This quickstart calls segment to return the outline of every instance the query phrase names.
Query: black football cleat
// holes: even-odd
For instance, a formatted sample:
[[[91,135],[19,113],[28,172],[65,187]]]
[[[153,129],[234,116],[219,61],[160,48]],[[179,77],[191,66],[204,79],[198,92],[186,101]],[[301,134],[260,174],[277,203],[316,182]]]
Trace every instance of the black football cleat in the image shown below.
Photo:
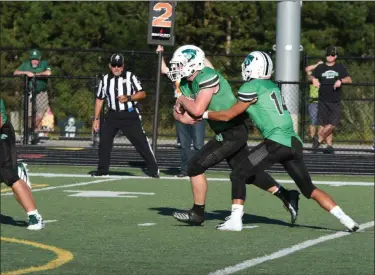
[[[187,210],[178,210],[173,213],[173,217],[179,221],[182,222],[192,225],[197,225],[195,226],[201,225],[204,221],[204,216],[201,216],[197,214],[191,209]]]
[[[290,213],[291,217],[291,223],[294,224],[295,224],[298,215],[299,207],[298,202],[299,204],[299,195],[300,193],[296,190],[287,190],[286,196],[286,201],[284,201],[284,208]]]
[[[109,175],[108,171],[107,173],[98,171],[95,171],[91,173],[91,176],[94,177],[108,177]]]

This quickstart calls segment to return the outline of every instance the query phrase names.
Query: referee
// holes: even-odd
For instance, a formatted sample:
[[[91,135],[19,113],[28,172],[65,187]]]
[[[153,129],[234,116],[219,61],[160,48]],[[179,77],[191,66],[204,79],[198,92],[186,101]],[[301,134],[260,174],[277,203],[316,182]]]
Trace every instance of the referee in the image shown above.
[[[100,133],[99,156],[98,170],[91,175],[96,176],[101,176],[108,175],[110,162],[110,156],[114,139],[120,129],[123,133],[142,156],[146,162],[148,167],[148,176],[159,178],[159,169],[153,152],[143,129],[138,108],[137,107],[137,102],[145,98],[146,94],[136,76],[131,71],[124,71],[124,56],[118,53],[114,53],[110,58],[109,68],[111,72],[103,76],[101,80],[96,94],[95,113],[93,124],[93,129],[96,133],[99,129],[99,121],[102,108],[105,98],[107,100],[108,108],[108,112]]]

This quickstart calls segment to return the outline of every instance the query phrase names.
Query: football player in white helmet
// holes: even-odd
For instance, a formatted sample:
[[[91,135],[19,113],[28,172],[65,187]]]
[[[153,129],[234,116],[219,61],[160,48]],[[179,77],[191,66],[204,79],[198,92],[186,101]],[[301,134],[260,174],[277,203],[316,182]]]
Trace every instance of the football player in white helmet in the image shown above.
[[[218,121],[230,121],[244,113],[252,119],[264,140],[259,145],[255,146],[239,164],[234,167],[230,177],[241,177],[246,180],[247,185],[255,182],[254,176],[267,169],[276,163],[281,164],[306,198],[315,200],[317,204],[337,218],[337,219],[352,232],[359,230],[358,224],[339,207],[330,195],[321,190],[313,184],[309,173],[303,159],[303,142],[293,128],[293,122],[290,114],[284,102],[282,94],[279,87],[270,79],[273,67],[271,59],[267,53],[256,51],[250,53],[243,62],[242,67],[242,75],[244,82],[238,92],[238,102],[231,107],[225,110],[206,112],[206,116],[209,120]],[[217,226],[219,230],[231,230],[242,227],[241,216],[235,214],[232,208],[232,215],[223,223]],[[296,198],[299,191],[294,191]]]
[[[173,82],[181,80],[183,78],[188,78],[198,71],[203,69],[205,66],[205,55],[203,51],[199,47],[192,45],[186,45],[177,49],[174,54],[170,62],[170,69],[168,73],[168,76]]]
[[[263,52],[259,51],[254,51],[249,54],[245,59],[241,66],[242,70],[242,77],[244,81],[248,81],[251,79],[270,79],[273,72],[273,64],[271,59],[269,55]]]
[[[168,73],[169,78],[173,81],[180,81],[180,90],[182,94],[177,100],[174,112],[175,119],[186,124],[200,119],[206,110],[225,110],[234,105],[237,101],[228,82],[218,71],[205,65],[205,54],[200,48],[193,45],[185,45],[176,50],[170,62],[171,70],[162,65],[162,70]],[[231,167],[236,167],[242,160],[242,156],[247,154],[248,149],[247,145],[248,129],[245,123],[245,117],[239,117],[230,121],[222,122],[208,121],[210,128],[215,132],[216,136],[210,140],[197,152],[190,159],[187,166],[187,174],[190,178],[193,191],[193,207],[188,210],[176,210],[172,215],[179,221],[194,225],[203,224],[207,187],[207,182],[204,174],[207,169],[226,159]],[[278,185],[267,173],[263,172],[256,176],[255,185],[274,194],[289,206],[294,205],[291,222],[295,222],[298,211],[298,197],[290,197],[290,192]],[[243,212],[243,205],[246,195],[245,180],[231,178],[232,184],[232,209],[235,209],[235,215],[242,218]],[[242,231],[242,222],[228,228],[219,228],[221,230]]]

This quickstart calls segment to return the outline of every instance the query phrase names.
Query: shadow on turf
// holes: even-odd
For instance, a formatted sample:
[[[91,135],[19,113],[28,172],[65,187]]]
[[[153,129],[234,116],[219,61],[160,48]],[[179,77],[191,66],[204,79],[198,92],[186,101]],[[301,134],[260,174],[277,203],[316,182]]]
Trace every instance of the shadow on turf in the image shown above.
[[[135,174],[134,173],[130,173],[125,171],[110,171],[109,174],[111,176],[135,176]],[[89,171],[88,174],[91,175],[97,171],[95,170],[91,170],[93,171]]]
[[[274,224],[284,226],[299,228],[307,228],[320,230],[337,231],[341,231],[336,229],[315,226],[296,224],[292,224],[281,220],[245,213],[243,217],[243,221],[244,225],[249,224]],[[206,212],[205,216],[205,220],[213,220],[224,221],[225,217],[229,216],[231,212],[227,210],[218,210],[211,212]],[[159,215],[168,216],[172,216],[173,212],[179,209],[165,207],[159,207],[155,208],[150,208],[150,210],[157,211]],[[177,226],[192,226],[187,224],[181,224]]]
[[[14,220],[13,217],[0,214],[0,224],[13,225],[13,226],[26,227],[28,226],[28,223],[24,221]]]

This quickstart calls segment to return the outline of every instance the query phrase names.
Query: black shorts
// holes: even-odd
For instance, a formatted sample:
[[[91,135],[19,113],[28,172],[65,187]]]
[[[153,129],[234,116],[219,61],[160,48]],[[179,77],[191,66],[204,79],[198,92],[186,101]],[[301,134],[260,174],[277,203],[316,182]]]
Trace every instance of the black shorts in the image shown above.
[[[241,163],[237,164],[235,168],[232,172],[233,174],[242,179],[249,179],[260,173],[261,173],[276,163],[280,163],[295,182],[305,197],[310,198],[312,192],[315,188],[311,180],[311,178],[305,165],[303,159],[303,149],[302,144],[296,137],[291,137],[291,147],[288,147],[271,140],[265,140],[250,151],[247,157],[242,159]]]
[[[319,101],[318,106],[318,125],[324,126],[329,125],[329,124],[337,127],[339,125],[341,108],[340,103]]]
[[[234,166],[230,160],[239,152],[242,150],[243,153],[240,155],[246,156],[248,152],[247,142],[248,134],[248,127],[244,124],[240,124],[216,136],[209,141],[197,152],[189,159],[188,164],[187,171],[189,176],[195,176],[204,173],[207,169],[212,167],[226,159],[230,165],[230,166]],[[237,163],[239,158],[235,158],[238,160],[235,160]]]
[[[8,186],[11,186],[20,179],[18,175],[17,160],[16,150],[15,143],[15,134],[14,129],[11,123],[8,120],[0,129],[0,183],[3,182]]]

